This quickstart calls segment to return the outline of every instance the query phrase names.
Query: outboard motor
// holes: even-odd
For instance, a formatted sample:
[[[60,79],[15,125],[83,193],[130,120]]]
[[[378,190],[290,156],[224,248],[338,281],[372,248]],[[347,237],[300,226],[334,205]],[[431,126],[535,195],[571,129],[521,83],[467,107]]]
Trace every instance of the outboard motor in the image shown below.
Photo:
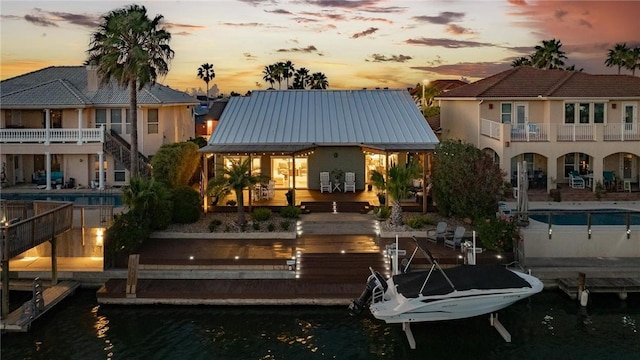
[[[368,277],[367,283],[365,288],[359,297],[351,302],[348,309],[351,316],[356,316],[361,315],[365,307],[370,303],[373,291],[377,286],[382,285],[385,291],[387,287],[383,277],[377,272]]]

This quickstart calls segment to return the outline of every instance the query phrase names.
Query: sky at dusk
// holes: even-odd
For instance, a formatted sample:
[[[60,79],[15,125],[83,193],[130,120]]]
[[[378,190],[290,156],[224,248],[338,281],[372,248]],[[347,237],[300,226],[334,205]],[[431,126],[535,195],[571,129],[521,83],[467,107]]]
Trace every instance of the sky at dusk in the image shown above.
[[[560,39],[568,59],[565,63],[590,73],[617,73],[617,68],[604,67],[607,51],[617,43],[640,46],[640,1],[617,1],[451,0],[442,1],[420,0],[227,0],[191,1],[156,0],[134,2],[146,6],[149,16],[164,15],[164,25],[172,35],[170,46],[176,52],[168,75],[158,81],[175,89],[191,92],[195,88],[205,89],[205,83],[196,76],[198,67],[204,63],[213,63],[216,75],[210,86],[225,94],[269,88],[262,78],[264,66],[289,59],[296,67],[326,74],[330,89],[352,89],[381,87],[408,88],[427,80],[464,78],[473,81],[509,69],[513,58],[529,55],[542,40]],[[0,80],[53,65],[81,65],[86,58],[91,33],[95,31],[101,17],[112,10],[129,5],[131,1],[2,1],[0,5]]]

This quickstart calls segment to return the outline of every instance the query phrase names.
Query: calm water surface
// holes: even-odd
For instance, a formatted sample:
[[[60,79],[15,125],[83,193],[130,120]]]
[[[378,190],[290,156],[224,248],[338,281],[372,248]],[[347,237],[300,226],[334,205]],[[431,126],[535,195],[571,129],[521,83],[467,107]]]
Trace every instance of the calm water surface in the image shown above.
[[[588,308],[582,308],[562,293],[551,291],[541,293],[500,312],[500,320],[512,334],[513,343],[505,343],[496,331],[491,328],[485,316],[466,320],[412,325],[418,348],[410,350],[400,325],[388,325],[370,317],[350,318],[345,307],[269,307],[105,306],[97,305],[94,291],[82,290],[37,321],[29,333],[1,335],[1,359],[306,359],[545,359],[614,359],[640,359],[640,296],[636,293],[623,302],[613,295],[592,296]]]

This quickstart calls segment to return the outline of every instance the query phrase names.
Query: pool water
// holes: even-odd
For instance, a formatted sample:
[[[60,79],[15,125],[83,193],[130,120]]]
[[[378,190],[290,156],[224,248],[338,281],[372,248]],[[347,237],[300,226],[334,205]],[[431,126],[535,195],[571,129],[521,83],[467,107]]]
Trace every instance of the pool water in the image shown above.
[[[78,193],[74,194],[64,193],[3,193],[0,196],[1,200],[13,200],[32,201],[36,200],[49,201],[63,201],[72,202],[76,205],[104,205],[123,206],[122,194]]]
[[[588,225],[588,214],[591,214],[591,225],[626,225],[628,216],[630,225],[640,225],[640,212],[627,210],[615,209],[570,210],[537,209],[529,212],[529,219],[545,223],[549,223],[549,213],[552,213],[552,224],[557,225]]]

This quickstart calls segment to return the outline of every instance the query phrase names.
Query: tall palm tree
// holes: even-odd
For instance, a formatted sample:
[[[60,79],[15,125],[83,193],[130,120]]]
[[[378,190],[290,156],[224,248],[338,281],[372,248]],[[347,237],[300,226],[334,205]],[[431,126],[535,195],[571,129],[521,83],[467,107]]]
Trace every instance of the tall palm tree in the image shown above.
[[[290,89],[289,83],[289,79],[293,77],[295,69],[293,63],[290,61],[286,61],[283,65],[283,78],[285,79],[286,83],[287,89]]]
[[[264,81],[269,83],[271,88],[273,88],[275,81],[274,72],[275,70],[272,64],[267,66],[266,65],[263,71],[263,79]]]
[[[625,63],[625,67],[630,70],[632,71],[632,76],[635,76],[635,71],[636,69],[640,69],[640,46],[637,46],[629,50],[626,59]]]
[[[296,70],[294,76],[294,81],[293,85],[294,89],[305,89],[308,84],[310,83],[311,79],[310,75],[309,74],[309,70],[303,67]]]
[[[420,169],[419,165],[415,160],[404,166],[394,166],[389,169],[388,174],[388,178],[386,184],[386,189],[392,203],[391,220],[391,225],[402,225],[402,209],[400,203],[400,199],[407,198],[412,185],[412,181],[420,176]]]
[[[209,82],[213,79],[215,78],[215,73],[213,65],[208,63],[204,63],[198,68],[198,72],[197,76],[204,81],[205,81],[206,85],[206,91],[207,107],[209,107]]]
[[[138,5],[131,5],[124,8],[114,10],[103,16],[97,31],[91,35],[90,46],[86,64],[95,66],[103,84],[108,84],[114,78],[120,86],[129,87],[130,95],[129,111],[131,118],[131,177],[139,176],[138,156],[137,91],[142,90],[145,86],[154,84],[159,76],[164,76],[168,73],[170,60],[174,57],[174,51],[168,46],[172,35],[161,26],[163,15],[156,15],[152,20],[148,17],[146,7]]]
[[[281,90],[281,85],[284,78],[285,68],[285,63],[283,62],[279,62],[272,65],[273,67],[273,75],[274,79],[279,85],[278,89]]]
[[[326,77],[323,73],[319,72],[317,72],[312,74],[311,79],[311,89],[326,89],[329,85],[328,81]]]
[[[621,43],[623,44],[617,43],[613,49],[609,49],[607,58],[605,61],[605,65],[608,67],[618,66],[618,76],[620,73],[622,68],[626,63],[626,58],[630,49],[627,47],[626,43]]]
[[[214,184],[228,184],[229,187],[233,189],[236,195],[237,205],[237,221],[240,226],[246,223],[243,204],[244,200],[243,190],[246,188],[250,188],[266,179],[266,177],[261,175],[251,175],[251,159],[248,157],[241,161],[232,161],[230,167],[225,167],[216,178]]]
[[[562,45],[560,40],[553,39],[551,40],[543,40],[541,45],[535,46],[535,52],[532,56],[532,60],[533,66],[543,69],[556,69],[561,68],[565,65],[563,59],[567,59],[565,52],[560,49]]]
[[[524,57],[520,57],[513,60],[511,64],[512,67],[528,66],[532,66],[531,58],[530,57],[526,57],[522,56]]]

